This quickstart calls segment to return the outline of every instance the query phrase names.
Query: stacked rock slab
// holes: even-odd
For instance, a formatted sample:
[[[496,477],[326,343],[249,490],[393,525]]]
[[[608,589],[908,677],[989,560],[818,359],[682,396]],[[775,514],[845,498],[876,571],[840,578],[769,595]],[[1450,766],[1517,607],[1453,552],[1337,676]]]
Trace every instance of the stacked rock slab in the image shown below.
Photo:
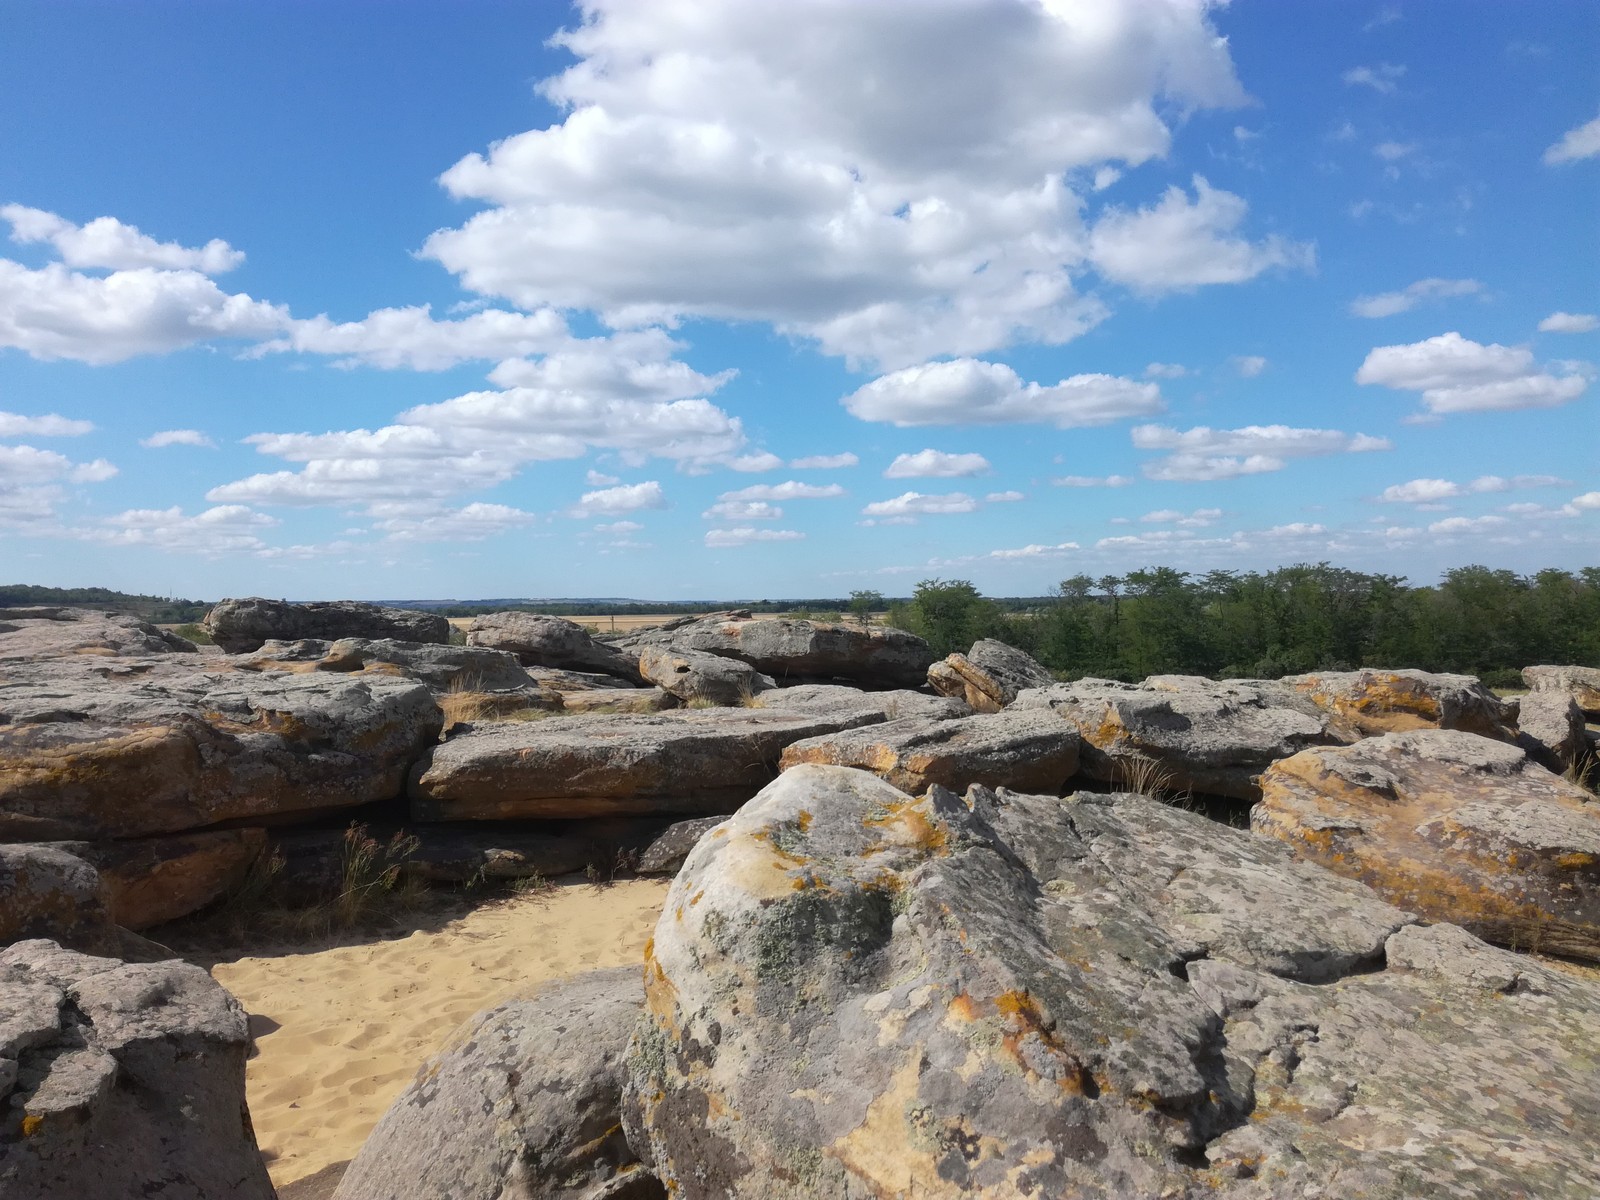
[[[215,643],[229,653],[255,652],[268,640],[366,638],[425,643],[448,643],[449,621],[438,614],[346,601],[293,603],[256,597],[224,599],[211,608],[204,623]]]
[[[1516,736],[1512,710],[1474,677],[1412,670],[1369,670],[1288,676],[1280,682],[1302,694],[1328,713],[1348,739],[1423,728],[1459,730],[1505,741],[1514,741]]]
[[[8,1200],[146,1200],[154,1195],[169,1200],[271,1200],[274,1194],[251,1128],[245,1098],[245,1061],[250,1046],[244,1011],[199,967],[175,961],[133,964],[66,951],[48,940],[21,941],[0,954],[0,1194]]]
[[[1272,766],[1263,777],[1263,799],[1252,811],[1252,829],[1287,844],[1296,855],[1367,884],[1390,901],[1434,920],[1454,922],[1498,944],[1600,960],[1600,800],[1531,762],[1517,746],[1457,731],[1420,730],[1367,739],[1347,748],[1309,750]]]
[[[481,647],[408,642],[385,639],[346,638],[330,642],[307,640],[291,643],[267,642],[249,657],[235,662],[242,670],[385,674],[422,681],[436,691],[499,691],[531,689],[538,686],[513,654]]]
[[[863,716],[848,713],[831,717],[742,708],[712,709],[636,715],[558,717],[531,723],[483,724],[454,736],[425,755],[414,770],[409,787],[413,817],[421,821],[458,820],[563,819],[630,814],[695,816],[730,812],[774,777],[782,750],[792,742],[865,723]]]
[[[927,678],[929,686],[942,695],[959,697],[977,712],[998,712],[1014,701],[1024,689],[1049,686],[1056,681],[1048,670],[1025,652],[993,639],[982,639],[975,643],[966,655],[955,653],[929,667]]]
[[[973,710],[961,699],[931,696],[907,689],[866,691],[838,684],[802,684],[774,690],[757,698],[756,705],[769,710],[849,719],[854,725],[911,718],[930,720],[945,720],[970,715]]]
[[[801,766],[701,840],[670,890],[646,966],[646,1015],[633,1041],[623,1115],[630,1142],[677,1200],[928,1198],[1483,1196],[1592,1197],[1600,1188],[1600,1074],[1592,1066],[1600,1025],[1600,987],[1493,948],[1450,926],[1422,927],[1360,885],[1291,858],[1278,845],[1138,797],[1081,797],[1071,802],[973,789],[964,801],[938,788],[917,800],[860,771]]]
[[[584,974],[548,985],[531,997],[510,1001],[475,1017],[421,1071],[383,1117],[348,1168],[334,1194],[335,1200],[582,1200],[664,1200],[665,1191],[629,1148],[618,1123],[627,1044],[643,1003],[640,970],[630,967]]]
[[[1153,676],[1138,685],[1090,678],[1021,692],[1012,711],[1049,709],[1064,719],[1081,736],[1081,769],[1093,779],[1138,790],[1206,793],[1252,802],[1259,797],[1258,776],[1273,762],[1312,746],[1350,741],[1335,728],[1327,713],[1291,687],[1260,681],[1216,681],[1194,676]]]
[[[1524,745],[1542,764],[1558,772],[1585,762],[1595,751],[1598,737],[1587,729],[1590,722],[1600,722],[1600,668],[1540,665],[1524,668],[1522,675],[1529,692],[1520,698],[1518,723]]]
[[[908,718],[803,740],[785,748],[780,765],[784,771],[805,763],[863,768],[905,791],[918,794],[935,784],[963,790],[972,784],[1058,794],[1079,768],[1079,738],[1077,732],[1054,714],[1043,710],[1025,710],[938,721]]]
[[[639,671],[646,681],[656,685],[683,702],[699,701],[713,705],[730,706],[742,704],[775,686],[774,681],[742,661],[697,651],[647,646],[639,654]]]
[[[127,929],[142,930],[193,913],[235,889],[267,846],[266,830],[259,828],[238,828],[119,840],[47,843],[90,864],[104,884],[111,921]]]
[[[0,609],[0,661],[16,662],[73,655],[108,656],[197,653],[195,644],[132,616],[90,609],[41,607],[17,609]]]
[[[644,682],[638,671],[637,656],[620,653],[610,645],[598,642],[579,624],[557,617],[518,612],[505,612],[478,616],[467,626],[466,638],[469,645],[486,647],[513,653],[525,667],[555,668],[567,671],[605,674],[638,686]]]
[[[888,626],[865,629],[851,625],[787,618],[758,618],[743,609],[670,623],[620,639],[614,644],[637,653],[647,646],[698,651],[742,660],[781,683],[838,678],[873,688],[914,688],[923,684],[934,656],[922,638]]]

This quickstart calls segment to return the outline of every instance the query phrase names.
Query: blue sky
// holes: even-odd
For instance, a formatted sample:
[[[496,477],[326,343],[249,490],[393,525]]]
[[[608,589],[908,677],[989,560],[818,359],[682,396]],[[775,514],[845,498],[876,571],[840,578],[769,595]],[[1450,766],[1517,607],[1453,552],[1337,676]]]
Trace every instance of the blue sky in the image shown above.
[[[1600,221],[1600,9],[1590,3],[1201,3],[1196,0],[600,0],[589,4],[270,2],[128,4],[11,0],[0,65],[0,580],[185,594],[357,598],[602,595],[679,599],[908,592],[923,577],[967,578],[991,594],[1042,594],[1064,577],[1149,567],[1256,569],[1319,560],[1427,581],[1466,562],[1530,570],[1600,563]]]

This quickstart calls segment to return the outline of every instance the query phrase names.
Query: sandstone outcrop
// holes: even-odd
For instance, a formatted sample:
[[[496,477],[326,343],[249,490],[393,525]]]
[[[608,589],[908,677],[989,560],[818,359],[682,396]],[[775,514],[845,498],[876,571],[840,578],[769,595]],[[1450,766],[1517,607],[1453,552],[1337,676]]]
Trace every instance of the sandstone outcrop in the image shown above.
[[[785,748],[780,764],[783,771],[805,763],[865,768],[903,791],[918,795],[934,783],[960,792],[973,784],[1058,795],[1079,768],[1079,735],[1053,712],[1029,709],[947,720],[908,718],[803,740]]]
[[[630,1142],[677,1200],[924,1197],[928,1199],[1508,1195],[1584,1198],[1599,1188],[1600,1085],[1592,1054],[1600,1028],[1600,986],[1490,947],[1451,926],[1422,927],[1360,885],[1289,857],[1279,845],[1139,797],[1033,797],[974,789],[964,801],[938,788],[917,800],[860,771],[799,766],[699,842],[671,888],[645,968],[647,1014],[633,1037],[623,1117]]]
[[[654,715],[572,716],[527,723],[483,724],[432,749],[415,768],[409,788],[415,820],[560,819],[614,815],[709,815],[732,811],[774,777],[783,748],[795,741],[852,726],[859,718],[810,716],[741,708],[673,711]]]
[[[104,884],[111,921],[129,930],[140,930],[193,913],[230,892],[243,878],[268,844],[265,829],[242,828],[119,840],[48,843],[90,864]]]
[[[541,667],[614,676],[637,686],[644,682],[638,671],[637,654],[623,654],[610,645],[596,641],[583,627],[564,618],[519,612],[504,612],[475,617],[466,630],[467,644],[505,651],[515,655],[525,667]]]
[[[222,599],[207,614],[204,624],[215,643],[229,653],[245,653],[257,650],[268,640],[320,639],[330,641],[345,638],[392,639],[405,642],[448,643],[449,621],[438,614],[349,601],[293,603],[285,601],[251,597]]]
[[[560,693],[563,712],[570,714],[642,714],[653,713],[677,707],[678,699],[659,687],[637,688],[613,688],[568,691]]]
[[[271,1200],[274,1193],[255,1141],[245,1103],[245,1061],[250,1046],[245,1014],[236,1001],[197,966],[174,961],[132,964],[75,953],[46,940],[21,942],[0,953],[0,1144],[0,1194],[11,1200],[61,1200],[67,1196],[108,1200],[218,1200]]]
[[[1592,667],[1538,665],[1524,668],[1522,674],[1525,685],[1533,692],[1555,691],[1567,693],[1588,718],[1600,721],[1600,668]]]
[[[637,967],[591,972],[547,985],[530,998],[513,1000],[474,1017],[421,1071],[383,1117],[349,1167],[334,1194],[335,1200],[638,1200],[664,1200],[666,1193],[631,1151],[620,1129],[620,1104],[628,1039],[642,1009],[643,989]]]
[[[29,939],[48,938],[82,949],[96,948],[108,931],[111,921],[106,891],[94,866],[61,847],[25,844],[0,844],[0,946]],[[0,1007],[0,1026],[6,1018]]]
[[[982,639],[975,643],[967,654],[954,653],[929,667],[927,677],[928,685],[942,695],[960,697],[977,712],[998,712],[1014,701],[1022,690],[1052,685],[1056,680],[1046,668],[1024,652],[994,639]]]
[[[1548,688],[1532,690],[1518,700],[1518,744],[1536,761],[1554,773],[1561,773],[1574,764],[1582,761],[1589,749],[1585,715],[1571,694],[1564,690]]]
[[[0,609],[0,661],[32,660],[70,655],[114,657],[198,652],[195,644],[130,615],[75,608],[32,608],[24,609]]]
[[[676,621],[621,638],[614,644],[637,653],[647,646],[700,651],[740,660],[782,683],[811,680],[844,679],[868,686],[883,688],[913,688],[923,684],[934,656],[922,638],[888,626],[863,629],[857,626],[789,618],[755,617],[741,610]]]
[[[1252,802],[1259,797],[1258,776],[1273,762],[1311,746],[1346,742],[1326,713],[1292,688],[1261,681],[1215,681],[1193,676],[1152,676],[1140,685],[1093,679],[1023,691],[1015,702],[1015,710],[1050,709],[1066,720],[1081,736],[1081,770],[1093,779],[1136,790],[1207,793]]]
[[[389,639],[346,638],[331,642],[308,640],[290,643],[268,642],[236,665],[245,669],[261,671],[356,673],[382,674],[419,680],[435,690],[487,692],[537,688],[536,683],[513,654],[482,647],[406,642]]]
[[[1349,672],[1330,672],[1286,677],[1279,682],[1301,693],[1330,715],[1347,740],[1423,728],[1459,730],[1505,741],[1515,741],[1513,711],[1475,677],[1410,670],[1364,670]]]
[[[1531,762],[1518,747],[1459,731],[1420,730],[1368,739],[1347,748],[1309,750],[1272,766],[1263,777],[1263,799],[1252,812],[1252,829],[1287,844],[1297,856],[1367,884],[1390,901],[1434,920],[1454,922],[1492,942],[1600,960],[1600,799]]]
[[[420,682],[379,676],[257,674],[226,670],[159,670],[160,659],[108,660],[152,669],[117,681],[95,674],[99,660],[66,658],[38,663],[31,682],[0,684],[0,840],[45,840],[127,838],[197,829],[224,821],[314,813],[399,795],[409,766],[438,735],[442,718],[431,691]]]
[[[972,710],[963,700],[929,695],[908,689],[868,691],[838,684],[802,684],[776,689],[762,694],[755,701],[756,707],[777,711],[835,717],[848,717],[856,725],[916,717],[927,720],[941,720],[970,715]]]
[[[648,646],[642,648],[638,664],[639,672],[646,680],[685,702],[697,700],[720,706],[739,705],[774,687],[774,681],[742,661],[697,651]]]

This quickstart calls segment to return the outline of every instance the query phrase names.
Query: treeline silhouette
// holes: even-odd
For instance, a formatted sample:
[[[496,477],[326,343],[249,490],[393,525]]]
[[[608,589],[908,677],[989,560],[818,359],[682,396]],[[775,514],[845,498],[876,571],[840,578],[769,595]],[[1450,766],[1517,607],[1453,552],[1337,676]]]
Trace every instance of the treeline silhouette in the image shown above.
[[[1435,586],[1408,586],[1401,576],[1362,573],[1318,562],[1263,572],[1214,571],[1199,575],[1155,566],[1118,576],[1075,576],[1060,583],[1057,596],[1044,601],[1002,601],[983,597],[968,581],[932,579],[921,582],[911,600],[890,604],[889,622],[925,637],[939,654],[965,650],[980,637],[993,637],[1025,650],[1065,677],[1099,676],[1132,681],[1163,672],[1268,679],[1301,672],[1379,666],[1472,674],[1491,686],[1518,687],[1521,667],[1538,663],[1600,665],[1600,566],[1571,571],[1552,569],[1526,576],[1473,564],[1452,570]]]

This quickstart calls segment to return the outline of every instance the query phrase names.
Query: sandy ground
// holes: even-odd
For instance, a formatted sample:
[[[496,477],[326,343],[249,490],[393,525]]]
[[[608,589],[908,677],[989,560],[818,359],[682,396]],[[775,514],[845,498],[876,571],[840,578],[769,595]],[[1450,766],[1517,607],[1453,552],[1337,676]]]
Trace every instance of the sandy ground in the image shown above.
[[[211,972],[250,1012],[257,1052],[248,1064],[247,1091],[253,1124],[273,1181],[280,1187],[352,1158],[371,1129],[428,1056],[469,1016],[552,978],[641,961],[669,885],[664,881],[635,879],[599,889],[581,883],[561,887],[551,894],[518,898],[478,909],[435,930],[422,930],[395,940],[215,963]]]

